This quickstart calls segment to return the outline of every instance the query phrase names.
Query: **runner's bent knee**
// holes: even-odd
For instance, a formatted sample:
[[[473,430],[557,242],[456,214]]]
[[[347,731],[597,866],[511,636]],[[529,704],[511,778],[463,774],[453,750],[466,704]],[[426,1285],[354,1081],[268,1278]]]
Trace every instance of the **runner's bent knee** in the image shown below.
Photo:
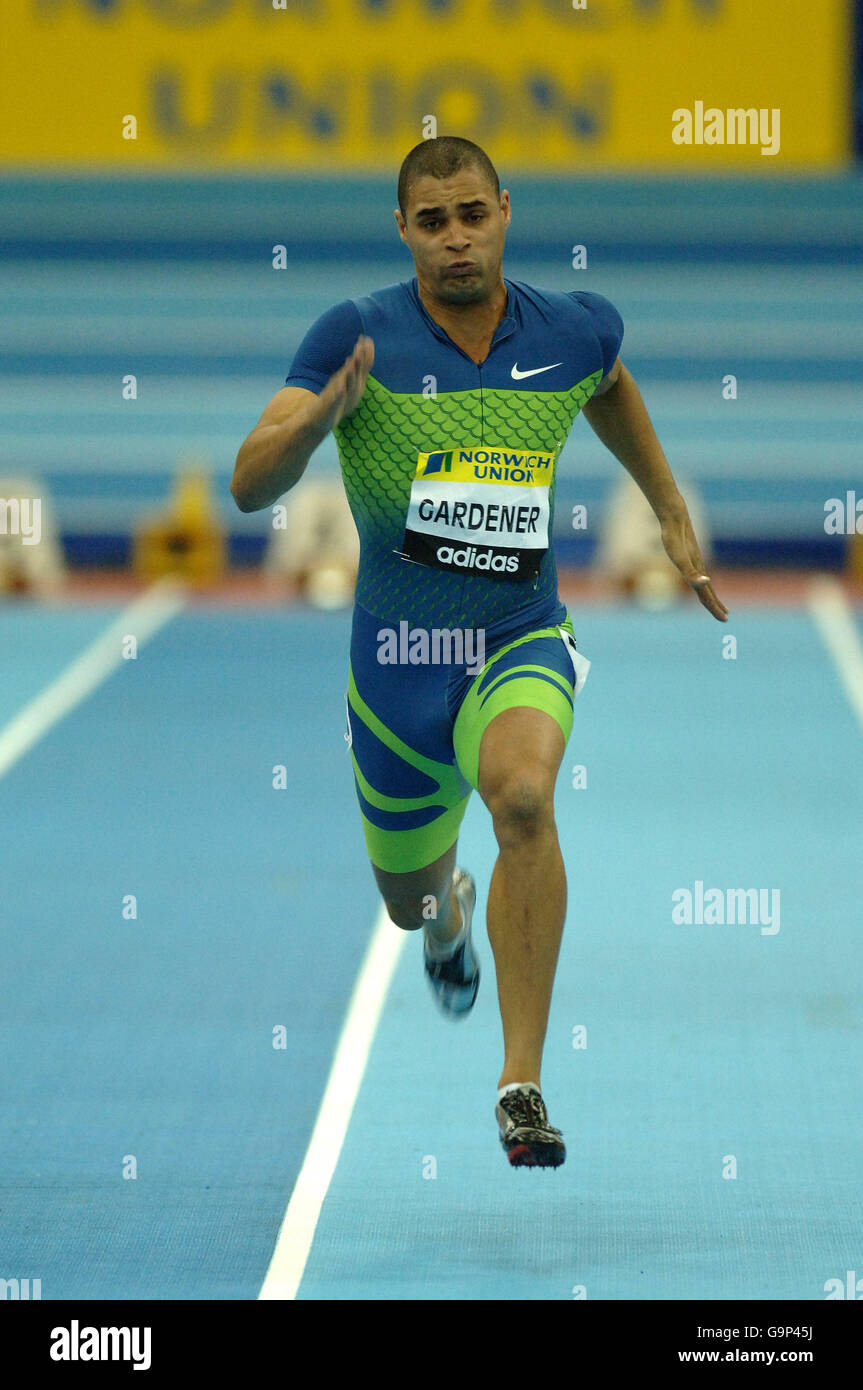
[[[496,782],[484,798],[492,817],[495,834],[499,842],[535,836],[543,831],[554,819],[553,796],[553,785],[549,786],[546,778],[526,773],[517,773]]]

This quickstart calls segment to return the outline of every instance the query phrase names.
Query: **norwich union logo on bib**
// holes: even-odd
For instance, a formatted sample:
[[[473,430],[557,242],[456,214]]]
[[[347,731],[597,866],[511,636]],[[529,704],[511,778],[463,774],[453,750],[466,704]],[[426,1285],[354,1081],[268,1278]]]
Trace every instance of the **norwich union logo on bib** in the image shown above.
[[[555,453],[479,445],[420,454],[411,490],[402,555],[409,560],[462,574],[477,573],[512,581],[531,579],[538,574],[543,556],[548,547],[549,489],[553,477]]]

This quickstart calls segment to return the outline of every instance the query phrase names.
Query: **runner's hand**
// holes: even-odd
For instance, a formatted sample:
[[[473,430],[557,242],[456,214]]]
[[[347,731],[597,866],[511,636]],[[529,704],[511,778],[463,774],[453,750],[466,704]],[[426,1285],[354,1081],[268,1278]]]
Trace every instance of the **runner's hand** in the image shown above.
[[[661,522],[661,535],[666,552],[685,580],[695,591],[702,605],[719,621],[727,622],[728,611],[715,594],[697,543],[688,512],[684,510],[667,517]]]
[[[374,345],[371,337],[360,335],[351,354],[340,369],[333,374],[318,398],[319,421],[329,430],[334,428],[342,419],[356,408],[363,393],[374,356]]]

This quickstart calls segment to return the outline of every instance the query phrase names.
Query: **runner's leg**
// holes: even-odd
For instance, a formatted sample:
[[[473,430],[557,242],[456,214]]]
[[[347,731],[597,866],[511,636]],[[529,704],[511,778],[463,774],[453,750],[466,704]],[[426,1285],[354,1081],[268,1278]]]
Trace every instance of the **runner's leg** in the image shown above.
[[[445,691],[451,674],[447,665],[383,665],[378,659],[379,621],[355,605],[347,699],[347,731],[368,857],[392,922],[411,932],[425,926],[429,937],[443,945],[461,928],[461,912],[453,890],[456,844],[471,789],[456,765]]]
[[[459,765],[468,783],[477,788],[491,814],[499,852],[492,876],[488,901],[488,932],[496,962],[505,1054],[499,1086],[531,1081],[540,1086],[540,1068],[551,995],[566,908],[566,882],[554,818],[553,796],[556,778],[571,729],[576,685],[580,691],[589,664],[575,650],[570,619],[565,624],[526,635],[493,654],[464,696],[454,728],[454,744]]]
[[[498,1086],[530,1080],[541,1086],[540,1070],[552,990],[566,910],[566,877],[555,824],[553,800],[555,781],[565,747],[564,736],[556,720],[539,710],[520,706],[498,714],[485,730],[480,747],[479,792],[492,817],[499,853],[492,875],[488,898],[487,929],[495,960],[505,1054]]]
[[[441,856],[424,868],[404,873],[387,872],[372,864],[374,874],[391,920],[402,929],[412,931],[424,926],[435,939],[444,942],[457,933],[461,925],[461,914],[452,890],[453,871],[456,863],[456,843]]]

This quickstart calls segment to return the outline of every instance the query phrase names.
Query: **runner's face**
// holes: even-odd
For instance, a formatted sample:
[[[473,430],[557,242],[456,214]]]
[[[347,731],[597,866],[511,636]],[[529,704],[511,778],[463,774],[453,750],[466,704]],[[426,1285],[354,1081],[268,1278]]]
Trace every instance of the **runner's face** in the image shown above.
[[[498,201],[491,185],[478,171],[468,167],[445,179],[423,176],[410,186],[405,222],[399,221],[400,231],[414,258],[418,279],[441,303],[459,304],[479,303],[489,298],[499,285],[506,230],[510,217],[508,192],[503,190]]]

